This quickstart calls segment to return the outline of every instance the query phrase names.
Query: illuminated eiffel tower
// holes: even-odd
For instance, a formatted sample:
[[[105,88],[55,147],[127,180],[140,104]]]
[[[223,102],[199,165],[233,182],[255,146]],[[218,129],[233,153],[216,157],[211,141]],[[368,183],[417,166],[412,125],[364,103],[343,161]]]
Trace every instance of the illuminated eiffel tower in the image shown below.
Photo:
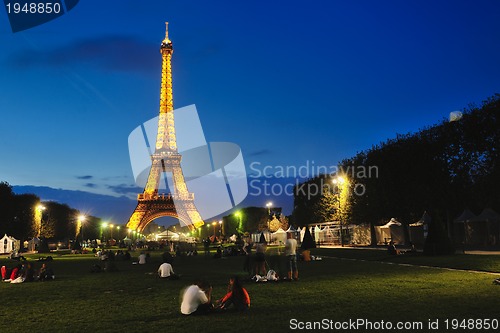
[[[151,156],[152,164],[144,191],[138,195],[138,203],[127,224],[128,228],[141,232],[153,220],[160,217],[168,216],[177,218],[191,229],[196,228],[204,224],[202,219],[194,203],[194,195],[188,191],[181,166],[181,160],[182,156],[178,153],[174,123],[171,62],[173,47],[172,43],[168,36],[168,22],[166,22],[166,30],[165,39],[161,42],[160,52],[162,56],[162,70],[158,127],[155,150]],[[171,172],[173,177],[174,193],[170,194],[159,194],[158,189],[164,172]]]

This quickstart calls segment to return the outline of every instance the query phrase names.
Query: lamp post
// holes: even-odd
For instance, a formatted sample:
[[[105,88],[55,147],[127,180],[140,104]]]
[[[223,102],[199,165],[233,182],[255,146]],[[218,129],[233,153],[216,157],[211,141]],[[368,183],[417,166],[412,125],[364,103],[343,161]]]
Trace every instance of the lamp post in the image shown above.
[[[107,228],[108,224],[107,222],[103,222],[101,225],[101,239],[102,237],[105,242],[105,231],[106,233],[105,229]]]
[[[341,210],[341,194],[342,186],[345,182],[345,178],[341,176],[338,176],[332,180],[332,183],[337,186],[338,198],[338,214],[340,229],[340,242],[342,247],[344,246],[343,239],[343,224]]]
[[[110,229],[110,239],[114,238],[113,237],[113,229],[114,225],[112,224],[109,225]]]
[[[216,238],[216,228],[217,222],[213,222],[212,225],[213,225],[214,233],[213,232],[214,238],[214,242]]]
[[[223,229],[222,231],[223,225],[223,221],[221,220],[219,220],[219,233],[222,239]]]
[[[37,233],[37,238],[40,238],[41,233],[42,221],[43,216],[43,212],[46,208],[46,207],[40,204],[36,206],[36,215]]]
[[[82,214],[78,216],[78,223],[80,227],[80,232],[82,240],[82,250],[85,246],[85,242],[83,234],[83,225],[86,219],[86,216]]]
[[[270,231],[270,220],[271,218],[270,211],[273,203],[272,202],[268,202],[267,204],[266,202],[266,206],[268,209],[268,220],[267,218],[268,231]]]

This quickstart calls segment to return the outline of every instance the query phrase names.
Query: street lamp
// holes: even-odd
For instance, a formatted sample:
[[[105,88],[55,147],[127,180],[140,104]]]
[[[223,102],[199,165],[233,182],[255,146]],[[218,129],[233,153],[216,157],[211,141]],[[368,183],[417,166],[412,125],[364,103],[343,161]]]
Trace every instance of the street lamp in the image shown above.
[[[110,237],[112,240],[113,236],[113,229],[114,225],[112,224],[108,225],[110,226]]]
[[[78,224],[80,228],[80,232],[82,240],[82,248],[86,247],[85,246],[84,244],[85,242],[83,234],[83,225],[86,219],[86,216],[82,214],[78,216]]]
[[[222,230],[223,226],[223,221],[221,220],[219,220],[219,231],[221,238],[223,233],[222,231],[224,230]]]
[[[340,229],[340,242],[342,247],[344,246],[343,239],[343,227],[342,223],[341,204],[341,192],[343,184],[346,182],[345,178],[341,176],[336,176],[332,181],[333,184],[337,186],[338,198],[338,213]]]
[[[270,210],[273,204],[272,202],[268,202],[267,204],[266,202],[266,206],[268,209],[268,213],[270,216]]]
[[[46,208],[46,207],[40,204],[36,206],[36,216],[37,234],[37,238],[39,238],[41,234],[43,212]]]
[[[214,240],[215,242],[216,232],[216,228],[217,222],[213,222],[212,224],[214,229]]]
[[[103,222],[101,225],[101,239],[102,237],[104,241],[105,239],[105,229],[107,228],[108,224],[107,222]]]
[[[268,202],[267,204],[266,202],[266,206],[268,209],[268,217],[267,221],[268,227],[268,231],[270,231],[270,222],[271,216],[270,211],[273,203],[272,202]]]

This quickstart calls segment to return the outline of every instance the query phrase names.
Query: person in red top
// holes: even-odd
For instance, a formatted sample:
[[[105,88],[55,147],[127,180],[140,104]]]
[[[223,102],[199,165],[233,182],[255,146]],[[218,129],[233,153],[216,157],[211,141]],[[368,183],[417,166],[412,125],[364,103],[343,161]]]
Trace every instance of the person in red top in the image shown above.
[[[241,284],[239,280],[238,276],[234,276],[229,279],[228,291],[226,295],[218,301],[220,309],[225,309],[229,308],[232,304],[236,310],[241,311],[247,310],[250,306],[250,299],[249,295],[247,291]]]

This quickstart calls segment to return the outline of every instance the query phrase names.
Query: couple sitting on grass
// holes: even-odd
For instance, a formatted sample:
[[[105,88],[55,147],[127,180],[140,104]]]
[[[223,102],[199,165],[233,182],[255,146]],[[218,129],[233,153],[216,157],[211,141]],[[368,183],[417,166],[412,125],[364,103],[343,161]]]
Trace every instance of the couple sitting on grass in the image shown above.
[[[185,315],[191,315],[208,314],[214,312],[221,312],[232,307],[238,311],[244,311],[250,307],[250,298],[245,288],[243,288],[237,276],[232,276],[229,281],[228,290],[225,296],[220,299],[216,302],[216,306],[212,305],[211,300],[212,287],[208,283],[201,281],[197,282],[186,289],[183,294],[181,306],[181,313]]]

